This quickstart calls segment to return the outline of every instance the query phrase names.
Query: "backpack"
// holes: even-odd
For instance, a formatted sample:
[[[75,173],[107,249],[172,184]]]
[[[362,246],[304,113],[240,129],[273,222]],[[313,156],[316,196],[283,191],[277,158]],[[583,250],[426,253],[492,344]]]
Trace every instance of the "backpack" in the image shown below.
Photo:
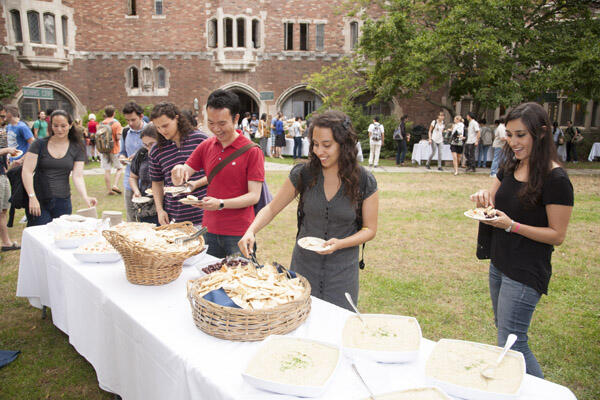
[[[102,124],[98,125],[95,137],[96,145],[96,150],[101,153],[108,154],[112,152],[114,147],[114,141],[112,127],[115,121],[114,120],[106,124]]]
[[[494,136],[492,131],[490,127],[484,126],[481,130],[481,142],[483,146],[488,146],[492,144],[493,142],[493,136]]]
[[[371,140],[377,142],[381,141],[382,135],[382,129],[381,124],[377,123],[378,124],[374,124],[372,133],[371,134]]]

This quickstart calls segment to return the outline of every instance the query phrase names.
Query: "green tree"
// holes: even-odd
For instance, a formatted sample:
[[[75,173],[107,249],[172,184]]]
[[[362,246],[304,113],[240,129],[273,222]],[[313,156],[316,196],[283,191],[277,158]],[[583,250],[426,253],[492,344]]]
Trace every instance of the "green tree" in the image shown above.
[[[10,97],[19,90],[19,86],[17,84],[17,80],[16,76],[12,74],[0,73],[0,100],[6,99]]]
[[[476,109],[514,105],[525,100],[535,99],[545,92],[558,90],[574,100],[600,98],[600,20],[592,14],[592,0],[470,0],[431,0],[427,1],[397,0],[380,1],[357,0],[349,2],[355,7],[378,7],[381,11],[373,14],[376,18],[366,16],[356,58],[365,72],[367,87],[381,99],[389,99],[393,97],[419,97],[454,113],[453,102],[467,95],[473,98]],[[442,104],[431,94],[440,90],[447,100]]]

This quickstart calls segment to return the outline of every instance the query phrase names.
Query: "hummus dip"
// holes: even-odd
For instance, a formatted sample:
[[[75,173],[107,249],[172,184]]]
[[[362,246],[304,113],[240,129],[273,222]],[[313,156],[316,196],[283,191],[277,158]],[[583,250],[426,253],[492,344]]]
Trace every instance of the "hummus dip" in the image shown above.
[[[306,340],[290,338],[277,338],[271,339],[263,345],[251,360],[245,372],[246,374],[260,379],[289,385],[310,386],[321,386],[325,384],[336,368],[340,354],[338,348]]]
[[[488,366],[494,364],[503,348],[462,341],[442,339],[435,346],[426,364],[426,375],[438,380],[465,387],[496,393],[515,394],[519,389],[524,376],[523,363],[518,352],[509,351],[501,363],[496,369],[495,378],[491,379],[484,378],[480,372]]]
[[[376,315],[362,315],[365,322],[364,325],[357,316],[352,316],[347,319],[343,331],[343,343],[344,347],[378,351],[417,351],[419,348],[421,335],[418,323],[414,318],[394,316]]]
[[[449,398],[443,394],[440,390],[433,388],[421,388],[417,389],[411,389],[407,390],[388,393],[381,395],[377,395],[377,400],[448,400]],[[370,400],[368,398],[364,400]]]

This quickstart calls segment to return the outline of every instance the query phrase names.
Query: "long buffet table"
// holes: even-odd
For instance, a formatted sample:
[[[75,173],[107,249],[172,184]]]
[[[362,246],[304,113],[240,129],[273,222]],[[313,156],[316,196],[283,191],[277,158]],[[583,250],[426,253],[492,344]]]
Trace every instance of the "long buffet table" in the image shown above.
[[[286,146],[282,150],[282,155],[292,156],[293,154],[294,143],[294,139],[286,137]],[[303,136],[302,141],[302,154],[301,152],[302,157],[308,157],[309,151],[309,140]],[[359,162],[363,162],[363,157],[362,148],[360,142],[357,142],[357,157]],[[271,150],[272,144],[272,138],[269,138],[267,146],[267,151],[269,155]]]
[[[414,144],[411,158],[413,163],[421,164],[421,161],[427,161],[429,156],[431,153],[431,146],[426,140]],[[443,144],[442,151],[442,161],[452,161],[452,155],[449,144]],[[493,149],[491,145],[488,150],[487,158],[487,162],[493,162]],[[437,161],[438,157],[436,152],[433,157],[432,161]],[[477,161],[478,154],[477,148],[475,156]]]
[[[56,249],[46,226],[24,229],[16,296],[27,297],[34,307],[49,306],[52,310],[53,323],[67,335],[74,348],[94,366],[101,389],[120,394],[123,399],[228,399],[250,400],[257,399],[293,399],[297,398],[257,390],[242,380],[241,373],[260,343],[226,341],[209,336],[195,327],[186,295],[186,281],[200,275],[195,267],[185,267],[181,276],[175,281],[163,286],[140,286],[131,284],[126,280],[123,262],[108,264],[82,264],[74,258],[71,250]],[[363,361],[356,364],[370,386],[378,393],[425,385],[424,363],[435,342],[423,338],[419,361],[406,364],[379,364]],[[348,311],[313,297],[311,313],[306,322],[289,335],[339,343],[342,328]],[[323,399],[361,399],[369,396],[352,371],[350,362],[344,359]],[[565,387],[527,375],[520,399],[526,400],[576,399],[571,391]]]

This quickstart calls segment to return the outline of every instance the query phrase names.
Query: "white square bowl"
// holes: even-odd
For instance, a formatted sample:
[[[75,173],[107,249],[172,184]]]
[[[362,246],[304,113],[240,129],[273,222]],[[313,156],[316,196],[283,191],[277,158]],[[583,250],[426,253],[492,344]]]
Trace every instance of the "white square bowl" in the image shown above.
[[[519,398],[526,372],[525,360],[521,352],[510,350],[504,358],[511,357],[517,358],[521,366],[523,373],[520,379],[520,385],[516,392],[512,393],[503,393],[488,391],[461,385],[450,382],[437,379],[427,374],[427,366],[429,363],[429,358],[426,363],[425,374],[427,384],[433,386],[437,386],[450,395],[464,399],[471,400],[515,400]],[[484,348],[497,350],[499,354],[502,349],[496,346],[481,343],[451,339],[442,339],[436,344],[436,348],[441,343],[445,341],[466,343]],[[434,346],[434,349],[431,354],[436,351]]]
[[[332,378],[339,367],[342,357],[342,353],[339,346],[329,343],[316,340],[301,338],[290,337],[281,335],[271,335],[264,340],[260,347],[245,366],[242,376],[244,380],[253,386],[259,389],[282,394],[304,397],[319,397],[325,392]],[[279,340],[282,338],[311,342],[337,349],[338,355],[336,365],[328,378],[322,385],[316,386],[295,385],[282,383],[257,377],[246,373],[248,367],[257,354],[261,351],[263,347],[268,347],[271,341]]]
[[[385,351],[371,350],[344,346],[343,332],[342,330],[341,344],[346,355],[351,358],[362,358],[377,362],[386,363],[401,363],[412,362],[418,358],[420,346],[422,339],[422,332],[418,321],[413,317],[385,314],[361,314],[364,318],[373,317],[385,317],[409,320],[414,320],[418,328],[419,342],[419,347],[413,351]],[[347,317],[346,322],[356,315],[352,314]]]
[[[86,263],[113,263],[121,260],[121,256],[118,252],[98,253],[78,253],[76,252],[72,254],[77,260]]]

